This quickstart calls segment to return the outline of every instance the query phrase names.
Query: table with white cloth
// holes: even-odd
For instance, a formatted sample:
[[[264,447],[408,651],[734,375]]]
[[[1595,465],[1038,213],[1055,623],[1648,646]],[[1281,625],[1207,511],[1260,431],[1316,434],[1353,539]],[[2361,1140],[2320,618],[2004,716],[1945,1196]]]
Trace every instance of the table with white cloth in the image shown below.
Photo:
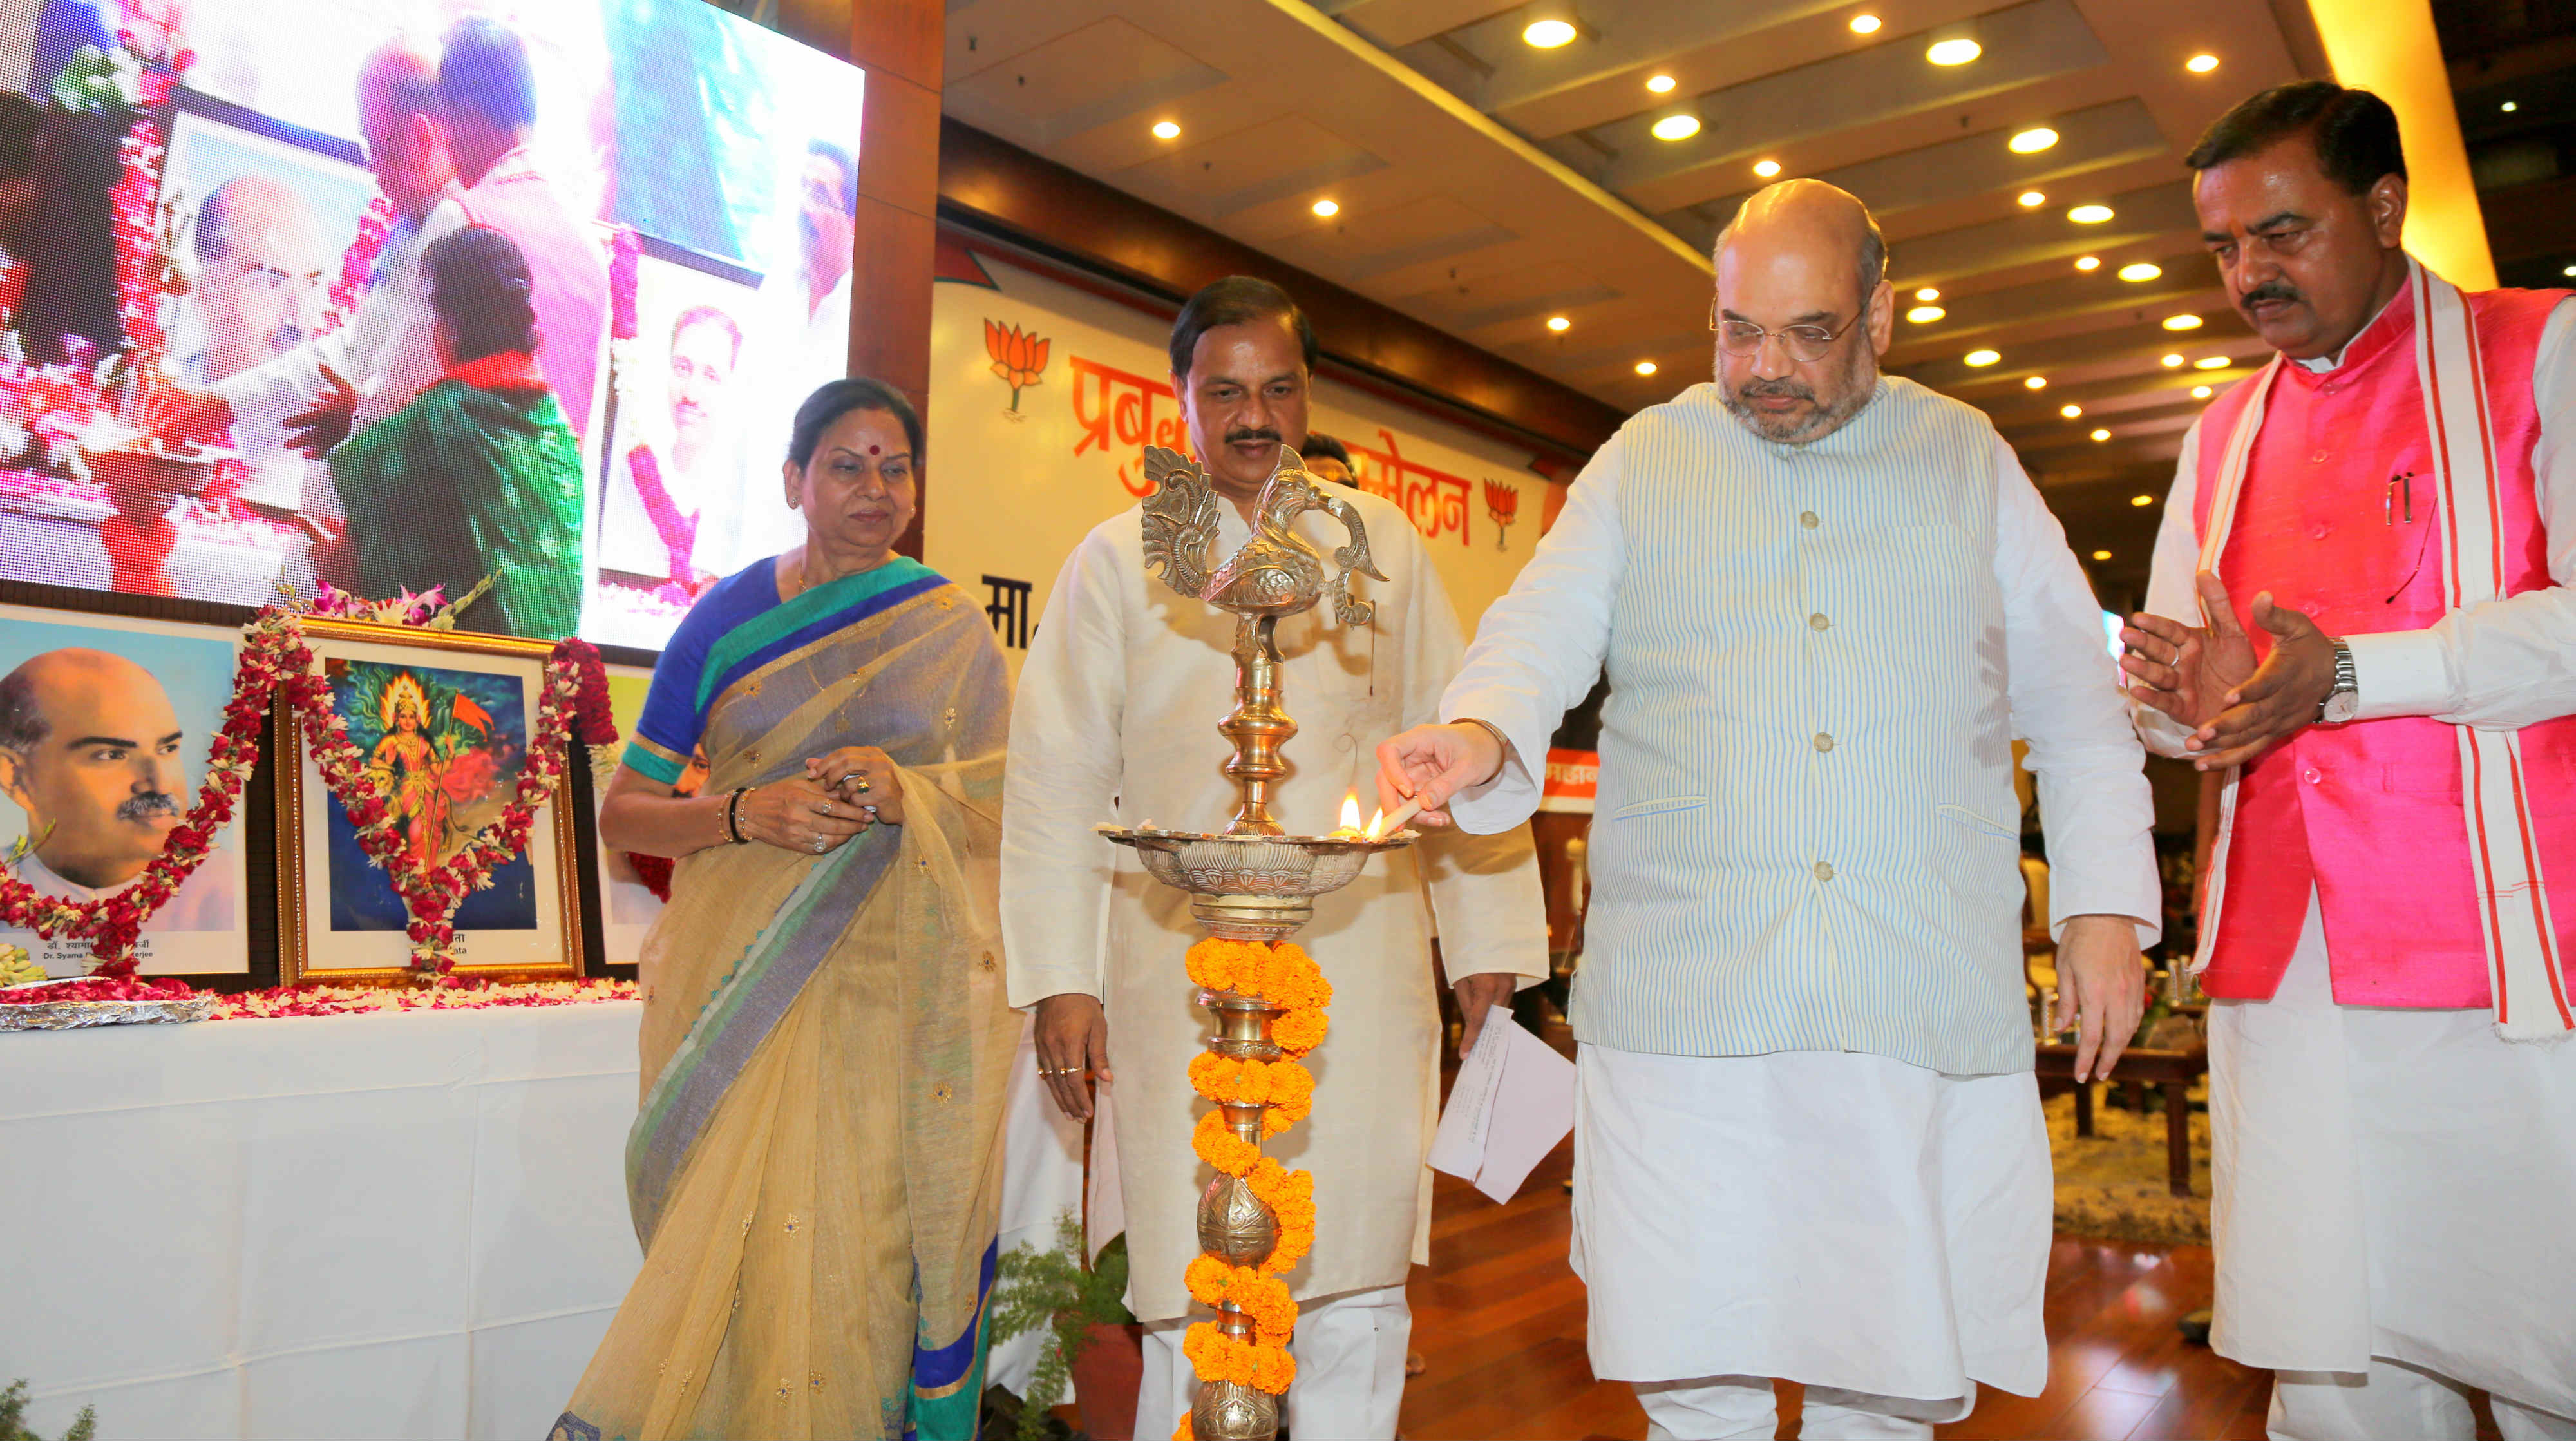
[[[622,1148],[637,1106],[638,1002],[616,1002],[0,1033],[0,1206],[10,1231],[0,1250],[0,1378],[31,1381],[30,1425],[54,1435],[86,1404],[96,1406],[102,1438],[367,1438],[372,1441],[542,1437],[579,1377],[641,1262],[624,1195]]]

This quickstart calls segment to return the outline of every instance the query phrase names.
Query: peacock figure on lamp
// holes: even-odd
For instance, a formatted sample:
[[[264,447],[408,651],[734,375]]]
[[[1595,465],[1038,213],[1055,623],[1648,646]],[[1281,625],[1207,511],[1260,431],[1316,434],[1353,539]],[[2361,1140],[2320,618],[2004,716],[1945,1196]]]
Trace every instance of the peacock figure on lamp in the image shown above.
[[[1191,1083],[1217,1106],[1199,1124],[1193,1147],[1218,1173],[1203,1191],[1196,1218],[1203,1255],[1189,1266],[1189,1292],[1216,1312],[1216,1321],[1193,1326],[1185,1349],[1202,1382],[1183,1433],[1200,1441],[1265,1441],[1277,1433],[1280,1400],[1294,1376],[1285,1348],[1297,1311],[1278,1275],[1301,1260],[1314,1235],[1311,1177],[1261,1156],[1262,1141],[1303,1119],[1312,1104],[1313,1078],[1297,1060],[1321,1040],[1330,986],[1291,938],[1313,915],[1313,898],[1350,884],[1374,852],[1410,844],[1416,833],[1347,824],[1328,836],[1289,836],[1270,813],[1273,785],[1290,770],[1281,750],[1297,729],[1283,705],[1277,623],[1331,598],[1336,621],[1350,627],[1370,624],[1374,607],[1351,593],[1353,574],[1386,579],[1371,560],[1365,527],[1356,510],[1309,475],[1296,452],[1285,445],[1253,508],[1254,535],[1228,557],[1213,558],[1223,500],[1194,460],[1165,448],[1146,449],[1144,471],[1156,487],[1143,506],[1144,560],[1172,590],[1236,614],[1234,707],[1216,727],[1232,747],[1224,768],[1240,789],[1240,805],[1222,833],[1100,827],[1107,840],[1134,848],[1154,878],[1191,894],[1193,915],[1210,936],[1190,949],[1187,969],[1218,1026],[1206,1051],[1191,1063]],[[1349,541],[1326,557],[1292,529],[1307,511],[1322,511],[1347,529]]]

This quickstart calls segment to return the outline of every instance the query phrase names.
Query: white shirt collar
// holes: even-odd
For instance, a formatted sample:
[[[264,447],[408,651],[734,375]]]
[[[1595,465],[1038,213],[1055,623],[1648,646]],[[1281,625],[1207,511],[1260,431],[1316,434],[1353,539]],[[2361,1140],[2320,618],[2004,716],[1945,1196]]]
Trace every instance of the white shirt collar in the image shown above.
[[[2331,356],[2308,358],[2292,358],[2293,363],[2313,373],[2322,374],[2340,368],[2352,345],[2382,321],[2403,297],[2403,286],[2399,295],[2395,296],[2339,350]]]

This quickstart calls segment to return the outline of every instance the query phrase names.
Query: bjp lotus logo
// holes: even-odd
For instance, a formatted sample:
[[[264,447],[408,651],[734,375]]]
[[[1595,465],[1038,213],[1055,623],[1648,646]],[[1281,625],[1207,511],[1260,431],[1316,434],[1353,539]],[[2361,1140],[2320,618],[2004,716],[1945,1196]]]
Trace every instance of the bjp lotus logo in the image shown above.
[[[1516,488],[1498,481],[1487,480],[1482,483],[1485,502],[1489,517],[1496,524],[1497,550],[1507,549],[1507,531],[1517,518],[1519,494]]]
[[[1005,327],[987,319],[983,325],[992,372],[1011,388],[1012,396],[1009,414],[1017,419],[1021,390],[1041,383],[1052,343],[1014,325]]]

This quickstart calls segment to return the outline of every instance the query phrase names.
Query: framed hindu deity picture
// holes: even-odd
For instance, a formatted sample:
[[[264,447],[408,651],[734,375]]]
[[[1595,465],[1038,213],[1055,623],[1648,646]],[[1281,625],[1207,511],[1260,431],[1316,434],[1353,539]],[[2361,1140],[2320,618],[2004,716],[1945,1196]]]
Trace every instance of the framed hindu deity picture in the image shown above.
[[[303,630],[349,737],[382,795],[402,844],[401,864],[433,867],[456,856],[505,811],[528,759],[550,645],[544,641],[308,617]],[[298,726],[280,726],[276,756],[280,971],[283,981],[390,982],[408,975],[410,912],[386,871],[363,851],[346,803],[326,785]],[[488,885],[468,892],[456,911],[455,973],[466,977],[519,980],[580,975],[583,970],[575,827],[560,793],[539,811],[524,851],[491,869]]]
[[[42,896],[83,902],[110,898],[136,889],[174,830],[190,824],[231,695],[241,636],[227,628],[0,604],[0,799],[0,870]],[[239,974],[250,968],[244,827],[238,803],[231,821],[215,830],[206,855],[141,927],[138,969],[147,974]],[[51,976],[87,971],[92,942],[68,937],[49,940],[0,918],[0,944],[23,947]]]

